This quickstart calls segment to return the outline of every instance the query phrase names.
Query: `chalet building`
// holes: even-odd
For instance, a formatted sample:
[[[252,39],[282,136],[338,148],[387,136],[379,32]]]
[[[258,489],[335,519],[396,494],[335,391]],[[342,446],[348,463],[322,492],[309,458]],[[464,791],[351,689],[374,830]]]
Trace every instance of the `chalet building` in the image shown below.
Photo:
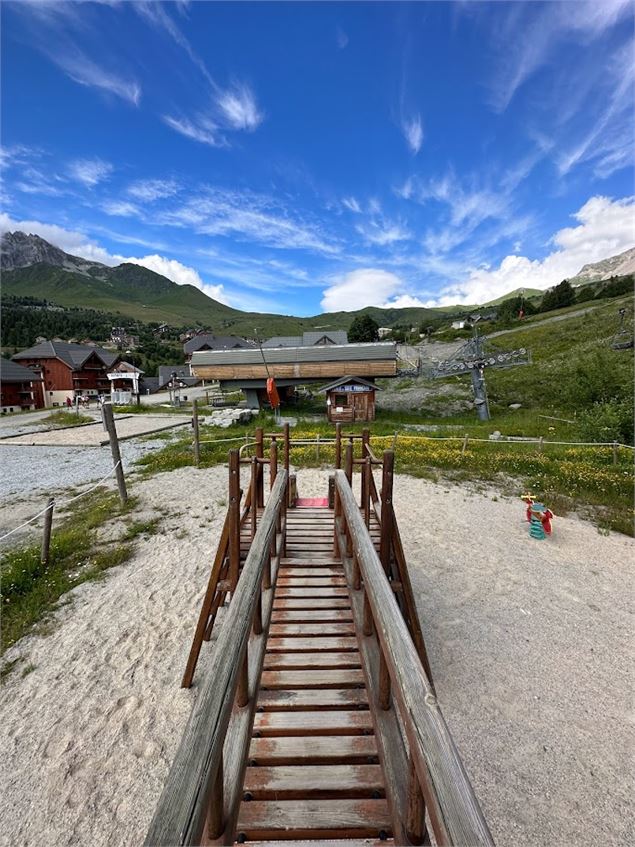
[[[141,390],[140,385],[144,372],[140,369],[128,362],[120,361],[114,365],[112,369],[107,375],[110,382],[110,393],[112,402],[118,404],[129,403],[136,400]]]
[[[16,412],[23,410],[31,410],[44,407],[44,402],[42,388],[42,378],[32,370],[16,362],[0,358],[0,412],[4,414]]]
[[[183,346],[186,361],[190,361],[193,353],[203,351],[230,350],[251,348],[255,346],[253,342],[237,336],[232,335],[226,336],[218,336],[207,333],[199,333],[185,342]]]
[[[133,349],[140,345],[140,340],[139,336],[133,335],[128,332],[125,327],[112,327],[110,342],[120,348]]]
[[[110,392],[110,384],[108,374],[119,359],[117,354],[98,347],[54,340],[42,342],[13,356],[13,360],[33,370],[43,381],[43,405],[47,407],[64,406],[68,396],[74,402],[75,397],[82,396],[94,397]]]
[[[373,421],[375,417],[375,392],[381,389],[372,382],[363,378],[352,376],[346,376],[320,389],[320,393],[326,395],[327,411],[327,417],[330,422],[344,422],[351,423],[359,421]]]
[[[302,336],[276,336],[263,342],[262,347],[267,349],[270,348],[280,348],[303,347],[337,345],[344,345],[348,343],[347,331],[308,331],[304,332]]]

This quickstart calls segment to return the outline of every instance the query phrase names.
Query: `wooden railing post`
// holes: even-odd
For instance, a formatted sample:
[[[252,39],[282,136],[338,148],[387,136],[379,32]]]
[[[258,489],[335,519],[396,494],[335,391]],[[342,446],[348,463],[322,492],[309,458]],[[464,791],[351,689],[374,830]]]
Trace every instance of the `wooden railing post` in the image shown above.
[[[238,583],[240,562],[240,462],[238,450],[232,449],[229,453],[229,510],[230,514],[229,529],[229,575],[232,599]]]
[[[360,478],[360,503],[365,512],[367,498],[370,497],[368,478],[365,469],[365,465],[362,464]],[[368,429],[364,429],[362,432],[361,447],[361,457],[363,461],[370,457],[367,448],[369,444],[370,437],[370,433]]]
[[[278,462],[278,446],[276,440],[273,440],[270,447],[270,488],[273,488],[277,474]]]
[[[264,431],[262,427],[258,427],[255,432],[255,453],[257,459],[264,459]],[[258,478],[258,490],[257,507],[264,507],[264,475],[262,463],[259,463]]]
[[[335,429],[335,468],[340,470],[341,466],[342,457],[341,442],[341,423],[337,421]]]
[[[257,491],[258,469],[258,465],[256,457],[252,457],[251,462],[250,505],[250,518],[251,538],[253,541],[257,528]]]
[[[391,545],[393,528],[392,509],[394,467],[394,452],[390,450],[386,450],[383,455],[382,487],[381,488],[381,524],[380,547],[380,560],[386,573],[389,574],[390,566]]]
[[[423,796],[412,757],[409,766],[407,806],[406,832],[410,841],[414,845],[419,845],[423,844],[426,838],[425,811],[425,805]]]
[[[253,631],[255,635],[261,635],[263,631],[262,616],[262,593],[264,589],[271,587],[265,585],[265,576],[268,571],[270,576],[270,568],[265,567],[263,574],[263,579],[261,585],[261,589],[257,597],[255,607],[253,627]],[[270,577],[269,581],[270,584]]]
[[[193,398],[192,405],[192,422],[194,441],[193,445],[194,453],[194,459],[197,466],[200,464],[200,447],[199,428],[198,409],[197,400]]]
[[[345,473],[350,486],[352,486],[353,466],[353,444],[350,440],[346,446],[345,457]]]
[[[43,531],[41,547],[41,564],[46,567],[49,565],[50,553],[50,546],[52,526],[53,512],[55,502],[54,498],[49,498],[44,516]]]
[[[212,786],[209,802],[207,824],[207,833],[210,840],[215,840],[221,837],[224,830],[224,766],[222,754],[216,776]]]
[[[373,618],[369,600],[368,597],[368,593],[364,590],[363,607],[363,633],[366,637],[372,635],[373,631]]]
[[[372,468],[370,455],[366,455],[365,463],[362,467],[362,474],[364,478],[363,495],[363,500],[364,518],[366,527],[370,528],[371,485],[371,480]]]

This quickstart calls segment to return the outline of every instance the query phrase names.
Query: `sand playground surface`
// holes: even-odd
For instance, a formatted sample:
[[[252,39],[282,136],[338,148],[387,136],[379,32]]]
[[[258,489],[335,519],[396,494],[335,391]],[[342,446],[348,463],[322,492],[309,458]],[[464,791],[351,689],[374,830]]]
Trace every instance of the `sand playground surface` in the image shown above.
[[[529,538],[522,503],[495,492],[398,476],[395,483],[395,505],[440,704],[498,845],[623,845],[635,843],[632,799],[634,738],[632,723],[633,661],[633,540],[617,534],[601,535],[593,525],[572,517],[554,519],[554,537],[541,542]],[[141,498],[139,519],[161,516],[160,532],[139,542],[133,560],[108,572],[104,581],[82,584],[63,599],[49,634],[28,636],[8,651],[5,660],[22,659],[5,680],[0,696],[0,845],[115,847],[142,843],[213,648],[205,643],[193,688],[185,691],[178,687],[226,509],[226,468],[186,468],[131,483],[132,492]],[[300,496],[325,496],[328,471],[302,470],[297,476]]]

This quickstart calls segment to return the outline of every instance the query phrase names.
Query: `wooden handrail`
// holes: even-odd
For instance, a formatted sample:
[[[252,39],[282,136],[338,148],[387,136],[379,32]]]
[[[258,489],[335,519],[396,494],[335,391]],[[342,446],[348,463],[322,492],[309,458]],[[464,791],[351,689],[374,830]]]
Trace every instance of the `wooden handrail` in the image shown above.
[[[262,587],[264,569],[268,564],[287,482],[286,469],[280,469],[262,515],[241,574],[241,589],[233,598],[215,647],[213,658],[198,699],[195,703],[146,838],[145,845],[154,847],[199,844],[205,823],[210,797],[221,767],[224,742],[246,657],[253,620]]]
[[[451,845],[493,845],[492,838],[462,762],[400,611],[356,502],[354,495],[344,472],[337,469],[335,476],[338,506],[352,540],[353,554],[359,566],[363,580],[363,588],[372,618],[366,630],[376,633],[391,683],[391,691],[402,718],[414,771],[425,800],[437,843]]]

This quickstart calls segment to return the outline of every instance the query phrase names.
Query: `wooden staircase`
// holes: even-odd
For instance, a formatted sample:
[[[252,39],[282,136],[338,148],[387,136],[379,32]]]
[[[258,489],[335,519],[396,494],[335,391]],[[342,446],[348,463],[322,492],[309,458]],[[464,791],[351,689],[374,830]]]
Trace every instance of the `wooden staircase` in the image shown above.
[[[365,685],[348,589],[341,560],[333,556],[333,512],[327,508],[300,508],[287,513],[287,557],[281,559],[273,603],[273,608],[236,832],[238,842],[311,839],[364,838],[387,839],[391,833],[391,821],[368,696]]]

